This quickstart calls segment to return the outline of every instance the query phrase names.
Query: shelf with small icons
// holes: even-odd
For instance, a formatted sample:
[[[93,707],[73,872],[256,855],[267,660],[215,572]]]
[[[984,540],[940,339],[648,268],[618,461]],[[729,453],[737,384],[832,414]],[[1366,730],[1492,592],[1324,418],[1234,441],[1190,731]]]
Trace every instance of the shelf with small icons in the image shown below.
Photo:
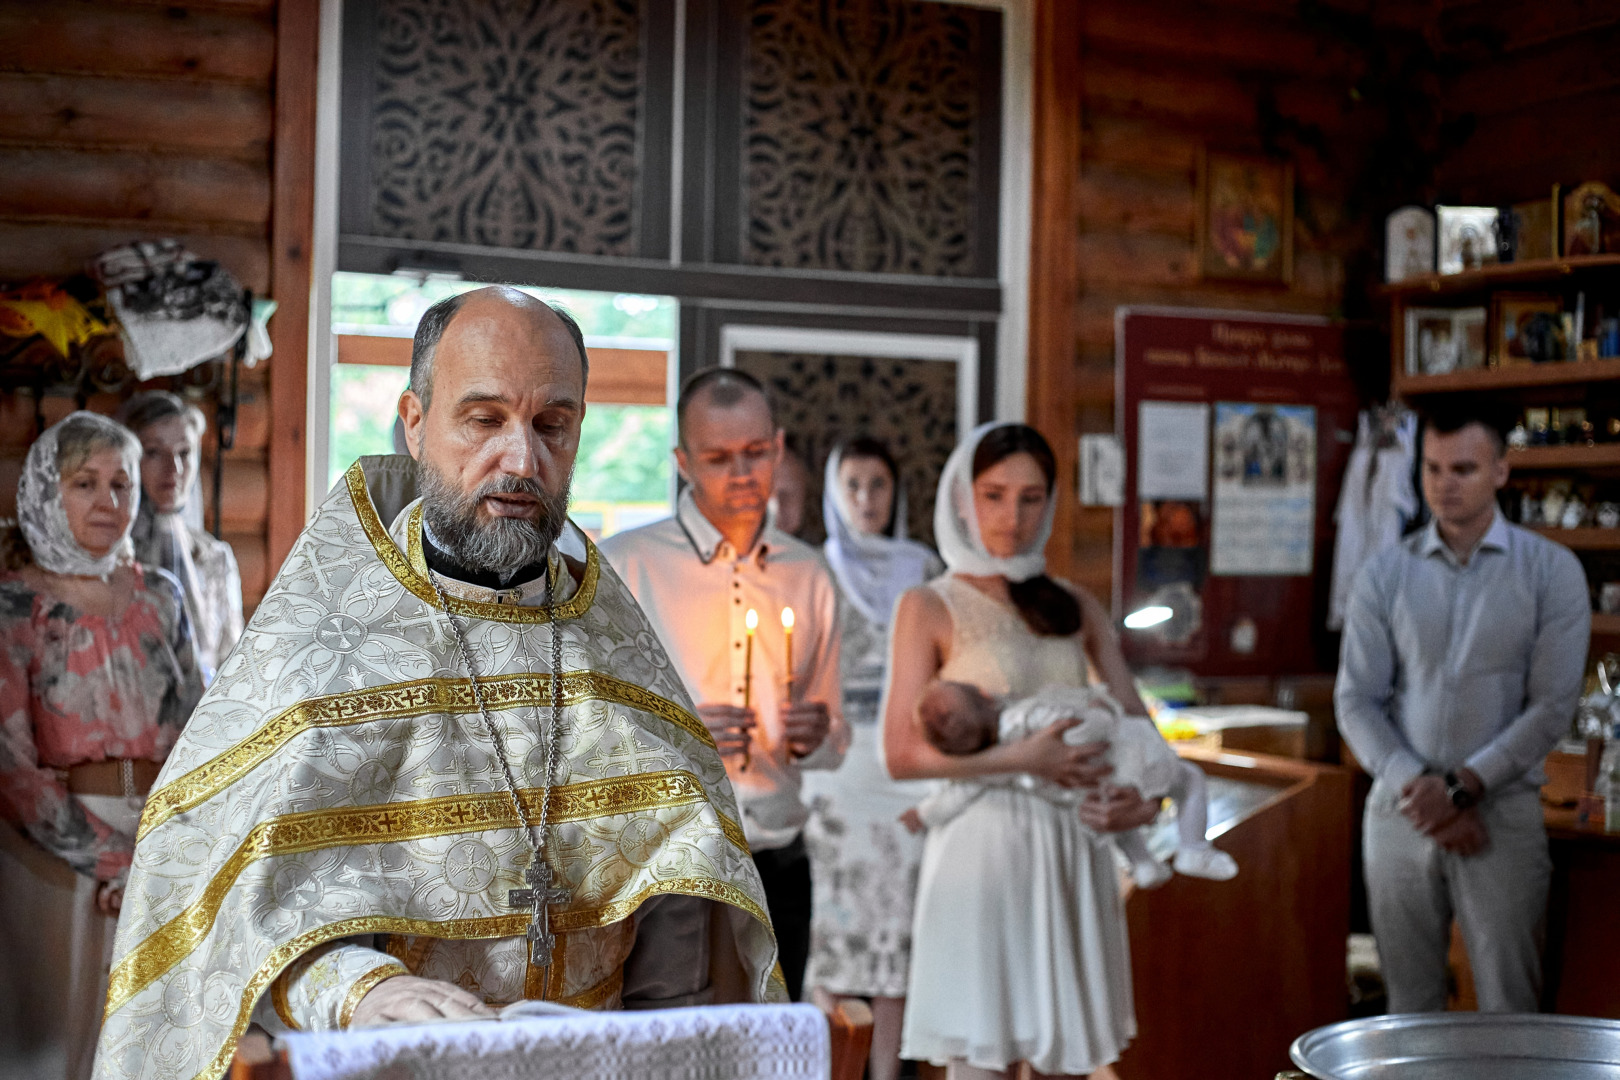
[[[1404,397],[1418,397],[1429,394],[1457,392],[1482,392],[1601,382],[1620,381],[1620,358],[1606,358],[1592,361],[1556,362],[1517,365],[1456,371],[1435,375],[1398,374],[1395,379],[1395,390]]]
[[[1410,297],[1444,293],[1459,293],[1485,291],[1504,285],[1559,281],[1585,270],[1620,270],[1620,254],[1600,254],[1519,261],[1485,266],[1457,273],[1425,275],[1378,287],[1385,295]]]
[[[1538,446],[1510,449],[1507,454],[1507,460],[1514,469],[1530,470],[1620,468],[1620,443],[1598,443],[1591,445]]]
[[[1546,526],[1534,526],[1532,531],[1576,551],[1620,551],[1620,528],[1604,528],[1593,526],[1566,528]]]

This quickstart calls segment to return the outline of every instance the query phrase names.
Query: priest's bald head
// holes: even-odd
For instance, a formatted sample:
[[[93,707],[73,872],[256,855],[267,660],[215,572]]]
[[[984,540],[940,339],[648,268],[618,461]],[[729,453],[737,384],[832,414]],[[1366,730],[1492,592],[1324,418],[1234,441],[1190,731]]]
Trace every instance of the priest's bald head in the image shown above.
[[[563,527],[585,405],[588,362],[580,328],[569,315],[518,289],[494,285],[441,300],[422,316],[413,345],[410,385],[398,402],[408,448],[419,464],[424,516],[433,540],[456,562],[471,570],[503,575],[541,562]]]

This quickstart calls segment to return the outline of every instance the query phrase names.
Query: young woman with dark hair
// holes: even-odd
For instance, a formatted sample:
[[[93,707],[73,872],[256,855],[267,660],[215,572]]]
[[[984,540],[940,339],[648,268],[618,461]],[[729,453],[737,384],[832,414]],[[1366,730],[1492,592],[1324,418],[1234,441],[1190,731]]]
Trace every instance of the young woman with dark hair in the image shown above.
[[[1081,609],[1077,596],[1043,573],[1023,581],[1009,582],[1007,588],[1009,598],[1033,633],[1043,636],[1069,636],[1080,630],[1082,623]],[[972,474],[975,479],[1000,463],[1019,454],[1026,454],[1033,459],[1045,480],[1047,500],[1050,504],[1056,475],[1056,459],[1047,441],[1033,428],[1019,424],[1008,424],[991,429],[979,443],[973,455]]]
[[[902,596],[894,617],[884,719],[884,747],[888,772],[897,779],[957,779],[1024,772],[1068,787],[1095,787],[1079,809],[1028,796],[1014,787],[992,786],[953,820],[928,833],[919,877],[902,1055],[951,1066],[953,1078],[999,1076],[1026,1061],[1038,1076],[1079,1076],[1116,1060],[1135,1032],[1125,925],[1111,849],[1100,834],[1151,822],[1158,809],[1133,788],[1098,786],[1108,770],[1091,762],[1107,745],[1068,746],[1061,735],[1077,721],[1060,723],[1031,738],[956,757],[931,747],[915,718],[924,689],[937,678],[971,684],[995,699],[1027,696],[1048,685],[1087,686],[1095,673],[1128,714],[1145,715],[1107,614],[1089,593],[1045,575],[1044,547],[1052,529],[1056,469],[1050,445],[1027,425],[1001,424],[979,427],[951,454],[935,504],[935,535],[949,573]]]

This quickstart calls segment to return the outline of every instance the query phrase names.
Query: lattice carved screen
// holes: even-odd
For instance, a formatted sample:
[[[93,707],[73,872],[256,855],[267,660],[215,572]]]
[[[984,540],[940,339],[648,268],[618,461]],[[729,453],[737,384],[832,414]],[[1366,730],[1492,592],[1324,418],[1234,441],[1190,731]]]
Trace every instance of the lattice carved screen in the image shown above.
[[[986,32],[986,12],[964,5],[906,0],[842,3],[825,0],[751,0],[746,52],[743,144],[746,212],[742,259],[750,265],[941,276],[980,276],[987,237],[981,235],[986,125],[986,70],[994,80],[999,61],[999,35]]]
[[[470,279],[681,297],[684,365],[715,362],[715,322],[692,313],[704,302],[738,303],[755,312],[790,309],[820,326],[872,329],[873,311],[912,317],[909,333],[977,334],[1000,313],[999,244],[1004,17],[1000,10],[939,0],[478,0],[343,0],[338,270],[458,273]]]
[[[642,0],[377,0],[374,82],[362,137],[370,143],[369,232],[375,236],[622,257],[637,254],[638,124],[642,107]]]
[[[828,455],[839,442],[864,434],[885,442],[899,465],[908,496],[908,526],[911,537],[933,544],[933,498],[946,460],[957,439],[957,364],[947,361],[738,350],[734,364],[761,379],[772,395],[779,423],[804,451],[811,472],[807,504],[806,538],[818,544],[826,537],[821,515],[823,475]]]

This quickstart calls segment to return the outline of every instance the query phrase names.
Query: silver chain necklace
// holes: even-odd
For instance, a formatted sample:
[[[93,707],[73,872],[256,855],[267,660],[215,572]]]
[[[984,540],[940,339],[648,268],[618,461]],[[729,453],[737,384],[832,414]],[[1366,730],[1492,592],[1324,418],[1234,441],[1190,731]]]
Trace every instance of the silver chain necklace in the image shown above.
[[[532,858],[523,875],[528,887],[508,891],[508,906],[529,909],[530,923],[527,933],[531,966],[549,968],[556,940],[549,926],[549,904],[566,902],[572,897],[570,891],[553,885],[554,874],[544,855],[546,832],[557,742],[561,725],[562,691],[561,640],[556,620],[555,577],[548,573],[545,609],[551,631],[550,722],[540,721],[543,769],[539,820],[531,822],[497,727],[488,708],[468,637],[453,613],[438,574],[430,569],[428,575],[456,638],[478,711],[495,751],[509,795]]]

